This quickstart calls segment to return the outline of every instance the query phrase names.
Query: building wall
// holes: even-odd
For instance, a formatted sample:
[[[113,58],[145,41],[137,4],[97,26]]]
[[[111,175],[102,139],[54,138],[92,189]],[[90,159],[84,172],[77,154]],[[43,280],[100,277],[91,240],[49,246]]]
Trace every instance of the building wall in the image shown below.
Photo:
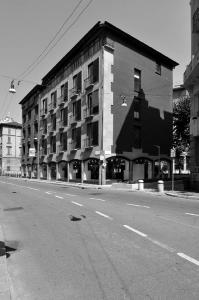
[[[168,155],[171,147],[172,137],[172,70],[161,64],[161,75],[156,73],[156,61],[149,58],[118,42],[114,42],[114,63],[112,68],[113,72],[113,80],[112,89],[114,102],[112,108],[114,129],[113,136],[113,152],[118,152],[127,153],[128,157],[132,159],[139,155],[138,154],[146,156],[157,155],[157,149],[152,145],[156,144],[160,145],[161,150],[161,154]],[[141,71],[141,83],[142,93],[134,92],[134,70],[135,68]],[[142,139],[142,148],[138,149],[135,149],[134,140],[134,126],[140,126]],[[137,96],[140,100],[141,110],[140,119],[139,121],[134,119],[134,111],[135,99]],[[127,105],[127,107],[121,107],[122,102],[121,95],[125,96]]]

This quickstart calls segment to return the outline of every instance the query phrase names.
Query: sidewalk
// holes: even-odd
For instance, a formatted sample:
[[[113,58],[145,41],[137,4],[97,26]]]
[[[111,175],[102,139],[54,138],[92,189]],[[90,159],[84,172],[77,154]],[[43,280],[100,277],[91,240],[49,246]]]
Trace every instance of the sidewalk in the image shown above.
[[[188,199],[192,199],[199,200],[199,193],[195,192],[181,191],[165,191],[165,194],[169,196],[183,198]]]
[[[10,300],[12,299],[10,289],[10,284],[8,272],[7,268],[6,255],[6,250],[5,246],[3,233],[1,225],[0,226],[0,299],[5,300]]]

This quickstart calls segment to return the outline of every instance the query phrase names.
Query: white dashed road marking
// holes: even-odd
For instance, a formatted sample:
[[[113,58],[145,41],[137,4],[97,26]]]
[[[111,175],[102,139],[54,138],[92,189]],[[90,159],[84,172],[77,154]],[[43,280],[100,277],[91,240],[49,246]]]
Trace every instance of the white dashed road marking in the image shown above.
[[[109,219],[111,220],[114,219],[109,216],[98,211],[95,211],[96,213],[97,214],[104,217]]]
[[[173,253],[174,251],[175,253],[175,249],[172,248],[163,243],[160,242],[149,237],[147,237],[147,241],[148,240],[155,244],[156,245],[157,245],[162,248],[168,250],[168,251]]]
[[[197,216],[199,217],[199,214],[189,213],[185,213],[186,215]]]
[[[72,201],[72,203],[79,206],[83,206],[83,205],[77,202]]]
[[[95,200],[105,202],[107,200],[96,198],[90,198],[88,199]]]
[[[129,230],[130,230],[139,235],[143,237],[147,237],[147,234],[146,234],[135,229],[127,225],[122,225]]]
[[[63,197],[55,195],[55,197],[61,199],[65,199]]]
[[[70,196],[76,196],[78,195],[70,194],[65,194],[63,195]]]
[[[187,254],[181,253],[177,253],[177,255],[183,258],[196,265],[199,266],[199,261],[191,257],[186,255]]]
[[[47,194],[51,195],[53,193],[49,192],[44,192]]]
[[[132,206],[146,208],[151,208],[149,206],[139,205],[128,203],[127,204],[127,205]]]

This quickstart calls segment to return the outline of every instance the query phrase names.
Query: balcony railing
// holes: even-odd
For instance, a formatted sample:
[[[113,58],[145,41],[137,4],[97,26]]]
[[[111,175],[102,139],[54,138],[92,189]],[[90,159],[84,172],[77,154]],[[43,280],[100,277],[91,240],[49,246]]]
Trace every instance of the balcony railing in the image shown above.
[[[54,133],[52,132],[56,131],[56,126],[53,125],[53,124],[49,124],[51,125],[48,125],[48,132],[50,133]]]
[[[77,141],[73,141],[69,143],[69,150],[71,151],[75,151],[81,148],[81,147]]]
[[[57,154],[62,153],[67,150],[64,149],[64,146],[61,144],[57,146]]]
[[[62,96],[58,97],[57,102],[59,106],[64,105],[65,102],[64,95],[60,95]]]
[[[74,115],[70,115],[69,118],[69,124],[71,125],[75,125],[77,122],[77,117]]]
[[[88,118],[94,117],[93,116],[93,111],[92,107],[86,107],[83,111],[83,115],[85,119]]]
[[[41,117],[45,116],[47,113],[47,108],[42,108],[40,111],[40,113]]]
[[[80,90],[75,87],[74,86],[71,90],[70,88],[70,97],[71,99],[75,99],[81,92]]]
[[[87,137],[87,139],[86,137],[83,141],[84,148],[92,148],[93,146],[93,142],[92,138]]]
[[[94,77],[92,76],[90,76],[84,80],[84,84],[85,90],[90,89],[94,86]]]
[[[53,149],[52,145],[51,147],[47,149],[47,155],[51,155],[56,153],[56,151],[57,150]]]
[[[43,149],[41,149],[40,152],[40,156],[43,156],[47,155],[47,150]]]
[[[52,102],[50,103],[49,104],[49,112],[55,111],[54,110],[56,107],[56,103]]]

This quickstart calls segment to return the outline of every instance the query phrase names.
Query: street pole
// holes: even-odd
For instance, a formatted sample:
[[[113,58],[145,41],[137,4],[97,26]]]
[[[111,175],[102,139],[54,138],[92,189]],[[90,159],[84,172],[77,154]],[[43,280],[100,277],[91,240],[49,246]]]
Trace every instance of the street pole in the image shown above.
[[[37,144],[37,179],[40,179],[40,106],[41,108],[40,102],[41,98],[39,93],[38,100],[38,132],[37,139],[38,137]]]
[[[160,155],[160,146],[158,145],[154,145],[152,146],[157,147],[158,151],[158,179],[160,179],[160,170],[161,166]]]
[[[172,157],[172,175],[171,173],[172,177],[172,191],[174,191],[174,157]]]

